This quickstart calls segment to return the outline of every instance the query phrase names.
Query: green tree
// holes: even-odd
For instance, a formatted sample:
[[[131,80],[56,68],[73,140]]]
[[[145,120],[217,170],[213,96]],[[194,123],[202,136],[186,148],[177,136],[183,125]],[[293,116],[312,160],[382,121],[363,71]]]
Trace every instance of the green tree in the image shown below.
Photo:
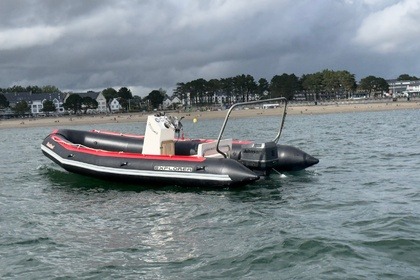
[[[177,83],[176,87],[173,92],[173,94],[179,98],[182,101],[186,100],[188,96],[188,89],[185,83],[181,82],[179,83]]]
[[[123,111],[127,111],[128,113],[129,107],[128,109],[129,105],[129,101],[124,98],[119,97],[118,99],[119,103],[122,108]]]
[[[324,92],[323,78],[323,74],[320,72],[319,72],[311,74],[303,75],[301,79],[300,79],[302,87],[305,92],[305,96],[308,101],[309,97],[310,96],[311,96],[313,100],[317,100],[319,95],[323,90]]]
[[[270,91],[271,93],[273,98],[276,97],[284,97],[288,99],[289,100],[293,99],[293,97],[296,91],[300,90],[301,86],[298,77],[294,75],[296,74],[287,74],[285,73],[280,76],[276,75],[272,78],[270,85]]]
[[[161,104],[163,103],[164,98],[164,94],[162,94],[162,92],[158,90],[154,90],[148,94],[147,99],[149,100],[150,104],[151,105],[153,109],[158,109]]]
[[[333,71],[327,69],[322,72],[323,86],[324,91],[327,93],[327,98],[335,97],[339,93],[348,92],[352,92],[356,89],[356,84],[354,75],[349,73],[348,71]]]
[[[25,88],[21,86],[14,85],[15,86],[13,86],[7,90],[9,91],[7,92],[26,92],[26,88]]]
[[[399,81],[410,81],[417,80],[420,79],[415,76],[411,76],[407,74],[402,74],[396,79]]]
[[[107,88],[102,91],[102,93],[106,99],[107,103],[108,102],[114,98],[117,98],[118,97],[118,93],[115,89],[111,88]]]
[[[256,93],[258,87],[255,81],[253,76],[249,75],[247,75],[241,74],[243,75],[239,75],[234,78],[234,84],[235,88],[234,90],[237,96],[241,96],[241,100],[244,101],[249,101],[249,96],[252,94]]]
[[[118,92],[117,96],[126,100],[132,99],[133,97],[132,92],[126,87],[121,87]]]
[[[207,82],[207,88],[206,93],[207,103],[212,104],[213,104],[215,100],[214,97],[219,93],[220,89],[220,81],[217,79],[212,79]]]
[[[14,113],[18,115],[26,115],[24,114],[29,113],[30,109],[27,102],[22,100],[17,103],[13,109]]]
[[[269,92],[269,85],[268,81],[264,78],[260,78],[258,81],[258,84],[257,93],[260,98],[263,98],[265,93]]]
[[[51,85],[47,85],[42,87],[42,92],[45,93],[53,93],[62,92],[55,86]]]
[[[71,94],[66,100],[64,104],[63,105],[64,108],[69,111],[73,111],[73,113],[77,114],[82,108],[82,106],[83,100],[81,96],[77,94]]]
[[[9,107],[9,102],[5,96],[5,95],[0,93],[0,108],[3,109]]]
[[[86,114],[88,109],[97,109],[98,107],[98,102],[94,99],[88,96],[84,97],[83,97],[81,101],[82,103],[81,108],[83,109],[84,113],[85,114]]]
[[[235,83],[234,78],[230,77],[231,78],[225,78],[221,79],[220,84],[222,92],[226,95],[226,99],[224,101],[225,104],[231,104],[232,102],[232,97],[234,96],[235,88]]]
[[[27,86],[25,90],[27,92],[38,93],[42,93],[43,91],[43,89],[37,86]]]
[[[42,112],[44,112],[48,114],[51,112],[55,112],[56,110],[55,104],[51,101],[49,100],[47,100],[43,102],[43,105]]]
[[[368,92],[368,93],[370,97],[373,92],[374,96],[375,96],[381,93],[381,92],[385,92],[389,91],[389,86],[385,79],[376,77],[371,75],[361,79],[361,80],[359,84],[360,89],[364,90]]]
[[[355,91],[357,86],[356,84],[355,75],[350,73],[350,72],[343,70],[345,71],[338,71],[337,74],[339,81],[340,85],[340,89],[346,92],[353,92]]]
[[[188,86],[190,94],[190,98],[192,102],[192,103],[201,105],[205,103],[204,99],[206,95],[207,87],[207,82],[204,78],[199,78],[188,83]]]
[[[142,98],[139,96],[133,96],[133,99],[130,100],[130,110],[133,111],[139,111],[143,109],[143,110],[145,109],[143,105]]]

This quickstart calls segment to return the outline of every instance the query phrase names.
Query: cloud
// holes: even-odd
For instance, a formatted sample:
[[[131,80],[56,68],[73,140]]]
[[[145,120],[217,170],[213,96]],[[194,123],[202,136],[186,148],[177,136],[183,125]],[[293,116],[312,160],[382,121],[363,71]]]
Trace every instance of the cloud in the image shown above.
[[[329,0],[314,2],[310,0],[293,1],[289,0],[212,0],[206,1],[184,0],[144,0],[140,1],[122,0],[118,1],[106,0],[74,1],[1,0],[0,8],[0,88],[16,85],[39,85],[52,84],[62,89],[74,91],[124,86],[138,90],[141,95],[148,94],[143,90],[163,88],[170,90],[179,82],[186,82],[200,78],[208,79],[229,77],[244,74],[252,74],[256,79],[263,78],[270,80],[273,76],[284,73],[307,74],[325,69],[348,70],[360,78],[369,75],[389,77],[403,73],[419,75],[420,67],[416,64],[419,44],[415,39],[419,37],[419,3],[414,0]]]
[[[365,18],[357,32],[355,39],[356,42],[362,46],[385,54],[390,54],[396,52],[411,51],[420,49],[420,41],[417,39],[420,38],[420,17],[418,16],[420,13],[420,2],[416,0],[406,0],[394,4],[371,14]]]
[[[57,41],[61,37],[62,33],[60,28],[48,26],[38,26],[34,27],[28,27],[16,28],[4,30],[0,30],[0,50],[11,50],[19,48],[30,48],[35,46],[50,45]]]

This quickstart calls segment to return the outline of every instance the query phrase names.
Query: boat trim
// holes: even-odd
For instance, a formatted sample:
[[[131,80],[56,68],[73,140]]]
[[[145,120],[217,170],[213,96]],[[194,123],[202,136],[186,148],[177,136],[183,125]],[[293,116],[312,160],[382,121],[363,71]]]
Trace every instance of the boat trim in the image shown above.
[[[64,148],[68,150],[80,152],[87,154],[91,154],[99,156],[106,156],[106,157],[110,156],[122,158],[134,158],[150,160],[162,160],[162,159],[170,161],[175,161],[179,160],[191,162],[203,162],[206,158],[198,156],[191,155],[193,156],[160,155],[138,154],[140,153],[120,152],[110,151],[88,147],[80,144],[75,144],[55,135],[52,135],[51,138],[54,142],[60,145]]]

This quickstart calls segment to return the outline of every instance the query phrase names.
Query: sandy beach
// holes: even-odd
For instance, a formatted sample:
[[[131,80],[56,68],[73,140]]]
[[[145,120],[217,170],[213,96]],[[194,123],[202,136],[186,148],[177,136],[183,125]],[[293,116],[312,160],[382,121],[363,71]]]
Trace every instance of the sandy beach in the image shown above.
[[[148,115],[154,113],[131,113],[104,115],[63,116],[57,117],[24,118],[4,120],[0,120],[0,129],[11,128],[38,127],[56,127],[92,124],[115,123],[145,122]],[[288,115],[296,115],[301,114],[306,115],[359,112],[416,109],[420,109],[420,100],[419,99],[408,101],[407,100],[394,102],[390,101],[374,101],[354,102],[348,101],[338,102],[318,103],[316,106],[314,103],[302,104],[289,104],[287,111]],[[187,112],[167,112],[178,117],[185,117],[184,121],[196,119],[224,118],[228,110],[219,111],[199,111]],[[282,111],[279,109],[271,109],[251,108],[252,107],[233,111],[230,117],[237,118],[279,115]]]

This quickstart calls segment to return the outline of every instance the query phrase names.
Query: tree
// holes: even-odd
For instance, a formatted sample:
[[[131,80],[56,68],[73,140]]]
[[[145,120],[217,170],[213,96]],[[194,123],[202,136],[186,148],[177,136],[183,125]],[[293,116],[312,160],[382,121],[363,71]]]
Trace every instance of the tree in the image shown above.
[[[13,109],[14,113],[18,115],[24,115],[30,111],[30,109],[27,102],[22,100],[17,103]]]
[[[7,90],[10,92],[26,92],[26,88],[25,88],[21,86],[20,86],[15,85]]]
[[[179,82],[181,83],[177,83],[177,87],[174,89],[173,94],[176,96],[184,103],[188,96],[188,91],[187,87],[185,83]]]
[[[27,86],[25,90],[27,92],[38,93],[42,93],[43,91],[43,89],[38,86]]]
[[[402,74],[396,79],[399,81],[412,81],[420,79],[415,76],[411,76],[407,74]]]
[[[110,106],[110,101],[118,97],[118,93],[115,89],[111,88],[107,88],[102,91],[102,93],[105,98],[108,105],[109,106]],[[109,107],[109,111],[111,111],[111,108]]]
[[[229,104],[233,103],[232,102],[232,98],[234,94],[235,90],[235,85],[234,78],[223,78],[220,83],[221,89],[224,93],[226,96],[226,100],[224,100],[224,103]]]
[[[385,79],[376,77],[371,75],[361,79],[361,80],[359,85],[360,89],[365,90],[369,93],[369,97],[373,91],[375,97],[379,92],[385,92],[389,91],[389,86]]]
[[[102,91],[102,93],[106,99],[107,103],[114,98],[117,98],[118,97],[118,93],[115,89],[111,88],[107,88]]]
[[[53,93],[62,92],[55,86],[51,85],[47,85],[42,87],[42,92],[45,93]]]
[[[340,89],[345,91],[348,92],[354,92],[357,86],[356,84],[355,75],[347,71],[338,71],[337,73],[337,77],[339,80],[340,85]]]
[[[249,96],[257,91],[257,85],[255,81],[253,76],[249,75],[245,75],[243,74],[235,77],[234,80],[235,91],[237,95],[238,96],[242,96],[241,100],[244,101],[249,101]]]
[[[130,100],[130,110],[135,111],[139,111],[146,108],[143,108],[144,103],[143,105],[142,98],[139,96],[133,96],[133,99]]]
[[[56,110],[55,104],[51,101],[49,100],[47,100],[43,102],[43,106],[42,111],[48,114],[51,112],[55,112]]]
[[[258,81],[258,84],[257,93],[261,99],[263,97],[265,93],[269,91],[269,85],[268,81],[264,78],[260,78]]]
[[[204,102],[204,97],[206,96],[207,86],[207,82],[204,78],[199,78],[188,83],[188,86],[190,94],[190,98],[193,103],[202,105]]]
[[[207,96],[207,103],[212,104],[215,102],[214,96],[217,95],[220,90],[220,81],[217,79],[212,79],[207,82],[206,98]]]
[[[147,97],[153,109],[157,109],[162,103],[164,99],[164,94],[162,94],[162,92],[158,90],[153,90],[152,93],[151,91]]]
[[[124,98],[119,97],[118,100],[119,103],[123,111],[127,111],[128,113],[129,109],[129,101]]]
[[[319,95],[323,90],[324,92],[323,77],[323,73],[319,72],[311,74],[305,75],[302,76],[301,81],[302,88],[305,90],[305,95],[306,99],[308,99],[308,95],[312,96],[315,101]]]
[[[126,87],[123,87],[119,89],[117,96],[126,100],[128,100],[133,98],[132,92]]]
[[[66,110],[71,111],[69,110],[73,111],[73,113],[77,114],[81,109],[83,100],[81,96],[77,94],[71,94],[66,100],[63,106]]]
[[[285,73],[280,76],[276,75],[272,78],[270,85],[270,91],[272,95],[272,97],[281,97],[281,96],[286,98],[289,100],[293,99],[293,97],[296,91],[300,90],[301,86],[298,77],[294,75],[296,74],[287,74]]]
[[[0,94],[0,108],[3,109],[9,107],[9,102],[5,96],[4,94]]]
[[[86,114],[88,109],[97,109],[98,107],[98,102],[92,98],[88,96],[84,97],[83,97],[81,101],[82,103],[81,107],[84,111],[84,114]]]

